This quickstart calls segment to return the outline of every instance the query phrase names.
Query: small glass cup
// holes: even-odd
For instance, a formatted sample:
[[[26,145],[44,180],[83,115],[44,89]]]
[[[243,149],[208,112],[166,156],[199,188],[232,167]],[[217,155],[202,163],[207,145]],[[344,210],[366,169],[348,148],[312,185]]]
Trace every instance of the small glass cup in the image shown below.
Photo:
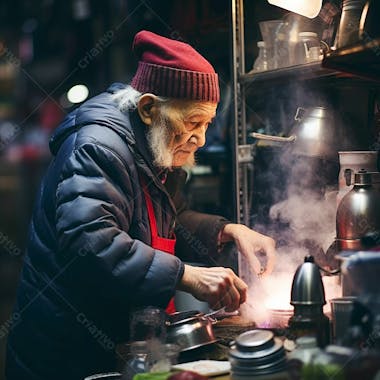
[[[346,334],[347,330],[350,326],[350,321],[352,312],[354,308],[354,302],[357,298],[353,296],[347,296],[335,298],[330,300],[331,306],[332,316],[333,338],[334,343],[340,343]]]

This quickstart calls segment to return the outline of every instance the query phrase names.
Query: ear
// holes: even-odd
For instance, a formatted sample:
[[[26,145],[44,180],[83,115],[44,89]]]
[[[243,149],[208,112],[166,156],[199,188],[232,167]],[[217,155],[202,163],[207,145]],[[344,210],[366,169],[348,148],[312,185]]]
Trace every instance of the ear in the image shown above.
[[[156,97],[155,95],[148,93],[144,93],[140,98],[137,105],[137,109],[140,117],[144,124],[150,126],[154,117],[157,112],[157,108]]]

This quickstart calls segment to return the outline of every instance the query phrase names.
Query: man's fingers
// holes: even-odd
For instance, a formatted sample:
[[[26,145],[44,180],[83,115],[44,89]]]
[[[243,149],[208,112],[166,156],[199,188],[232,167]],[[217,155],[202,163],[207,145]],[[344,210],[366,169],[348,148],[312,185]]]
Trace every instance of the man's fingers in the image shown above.
[[[241,303],[245,302],[248,287],[245,282],[238,277],[230,268],[217,267],[209,268],[196,268],[196,269],[185,267],[185,272],[182,281],[181,288],[192,293],[197,299],[208,302],[211,308],[215,310],[225,306],[227,311],[233,311],[238,309]]]
[[[238,309],[240,305],[240,292],[234,287],[236,286],[231,286],[228,290],[229,303],[226,306],[226,311],[233,311]]]
[[[245,302],[247,297],[248,286],[241,278],[237,277],[236,277],[235,281],[235,285],[237,290],[239,293],[239,299],[240,297],[239,303],[241,304]]]
[[[254,272],[258,275],[262,274],[264,269],[261,264],[257,257],[253,254],[254,255],[249,255],[249,257],[247,257],[250,265]]]
[[[271,274],[273,270],[275,265],[276,257],[275,250],[268,250],[267,253],[267,263],[265,273],[267,274]]]

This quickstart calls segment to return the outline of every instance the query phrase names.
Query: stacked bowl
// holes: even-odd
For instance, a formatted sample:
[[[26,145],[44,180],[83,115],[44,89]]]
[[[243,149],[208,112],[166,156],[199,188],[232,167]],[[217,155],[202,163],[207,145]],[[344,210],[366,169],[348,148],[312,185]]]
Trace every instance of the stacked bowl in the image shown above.
[[[229,354],[229,360],[231,364],[231,376],[233,380],[247,380],[253,377],[265,376],[283,372],[286,367],[286,354],[282,342],[279,338],[275,338],[273,333],[269,330],[259,329],[253,329],[245,332],[239,335],[230,347]]]

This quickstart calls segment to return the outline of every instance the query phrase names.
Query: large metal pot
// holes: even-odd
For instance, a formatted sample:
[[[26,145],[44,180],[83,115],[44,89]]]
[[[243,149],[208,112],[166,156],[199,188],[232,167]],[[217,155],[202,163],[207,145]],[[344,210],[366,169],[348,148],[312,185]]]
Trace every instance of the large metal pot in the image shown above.
[[[254,132],[251,136],[258,139],[291,144],[290,147],[292,153],[303,156],[308,156],[326,158],[332,158],[337,161],[337,153],[340,148],[342,140],[340,137],[340,131],[336,122],[334,113],[326,107],[312,107],[307,109],[299,107],[294,118],[296,123],[291,127],[290,137],[273,136]]]

